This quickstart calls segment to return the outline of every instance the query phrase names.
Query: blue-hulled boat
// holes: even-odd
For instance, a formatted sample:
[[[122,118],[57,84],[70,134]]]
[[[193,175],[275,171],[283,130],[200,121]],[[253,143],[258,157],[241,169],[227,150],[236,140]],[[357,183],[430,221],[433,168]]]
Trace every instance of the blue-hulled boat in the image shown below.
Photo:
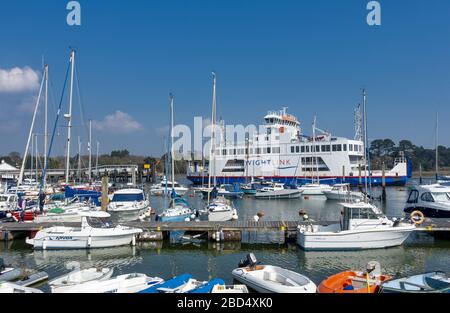
[[[393,280],[388,281],[382,284],[381,289],[381,293],[450,293],[450,279],[445,272],[436,271],[428,273],[421,274],[399,279]]]
[[[192,219],[195,215],[189,203],[185,199],[181,198],[173,198],[170,205],[161,215],[158,216],[158,220],[165,222],[182,222],[188,219]]]
[[[164,293],[168,291],[169,290],[174,290],[186,284],[192,279],[192,275],[190,274],[184,274],[179,276],[178,276],[159,284],[153,286],[149,288],[139,292],[140,293],[148,294],[153,293]]]

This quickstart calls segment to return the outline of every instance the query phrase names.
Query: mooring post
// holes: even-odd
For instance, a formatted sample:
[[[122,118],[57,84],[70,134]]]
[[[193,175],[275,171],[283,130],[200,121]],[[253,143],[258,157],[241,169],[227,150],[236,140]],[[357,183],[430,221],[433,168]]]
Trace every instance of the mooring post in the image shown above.
[[[386,201],[386,186],[385,169],[385,163],[383,160],[382,165],[382,200],[385,201]]]
[[[108,199],[108,176],[103,176],[102,179],[102,190],[101,207],[102,211],[107,211]]]

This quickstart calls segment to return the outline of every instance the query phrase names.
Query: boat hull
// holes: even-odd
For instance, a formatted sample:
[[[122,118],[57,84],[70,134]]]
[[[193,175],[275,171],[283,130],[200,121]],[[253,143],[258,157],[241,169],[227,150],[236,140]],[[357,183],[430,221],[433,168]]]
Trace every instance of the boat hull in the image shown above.
[[[297,244],[305,250],[322,250],[326,251],[331,250],[350,250],[379,249],[386,248],[403,245],[403,243],[414,229],[414,227],[398,227],[387,230],[383,229],[376,230],[346,231],[332,233],[320,233],[304,232],[298,231],[297,236]]]
[[[287,189],[286,190],[282,190],[270,192],[260,192],[256,193],[255,198],[258,199],[268,199],[266,200],[275,199],[297,199],[301,197],[303,192],[299,190],[295,190]]]

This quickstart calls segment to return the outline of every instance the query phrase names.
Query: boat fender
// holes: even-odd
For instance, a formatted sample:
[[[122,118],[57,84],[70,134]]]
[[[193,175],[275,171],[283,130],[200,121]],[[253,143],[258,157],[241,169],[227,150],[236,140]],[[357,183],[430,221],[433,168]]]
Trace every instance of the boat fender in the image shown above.
[[[425,221],[425,216],[421,211],[417,211],[412,212],[410,216],[410,221],[416,225],[420,225],[424,223]]]
[[[87,243],[87,247],[90,248],[92,243],[92,237],[90,236],[89,235]]]
[[[136,236],[133,236],[132,241],[132,246],[136,246]]]
[[[44,239],[42,245],[42,249],[45,250],[47,249],[47,239]]]

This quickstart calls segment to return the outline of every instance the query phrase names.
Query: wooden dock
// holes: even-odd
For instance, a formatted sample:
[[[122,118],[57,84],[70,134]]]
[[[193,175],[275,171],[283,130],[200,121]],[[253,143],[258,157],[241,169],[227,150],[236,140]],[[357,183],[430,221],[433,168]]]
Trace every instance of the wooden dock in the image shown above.
[[[213,222],[206,221],[194,222],[163,222],[149,221],[147,222],[138,221],[134,222],[121,223],[122,225],[144,229],[143,239],[154,240],[161,240],[172,232],[181,231],[199,233],[208,233],[208,236],[211,240],[218,231],[222,231],[225,235],[225,241],[233,241],[240,240],[244,232],[279,232],[284,233],[286,239],[290,238],[294,238],[298,226],[307,223],[296,221],[247,221]],[[0,240],[11,240],[28,236],[42,229],[57,226],[80,227],[82,223],[0,223]],[[418,232],[423,232],[438,236],[445,237],[450,236],[450,219],[427,219],[425,223],[416,228]],[[329,225],[340,222],[320,222],[321,225]]]

